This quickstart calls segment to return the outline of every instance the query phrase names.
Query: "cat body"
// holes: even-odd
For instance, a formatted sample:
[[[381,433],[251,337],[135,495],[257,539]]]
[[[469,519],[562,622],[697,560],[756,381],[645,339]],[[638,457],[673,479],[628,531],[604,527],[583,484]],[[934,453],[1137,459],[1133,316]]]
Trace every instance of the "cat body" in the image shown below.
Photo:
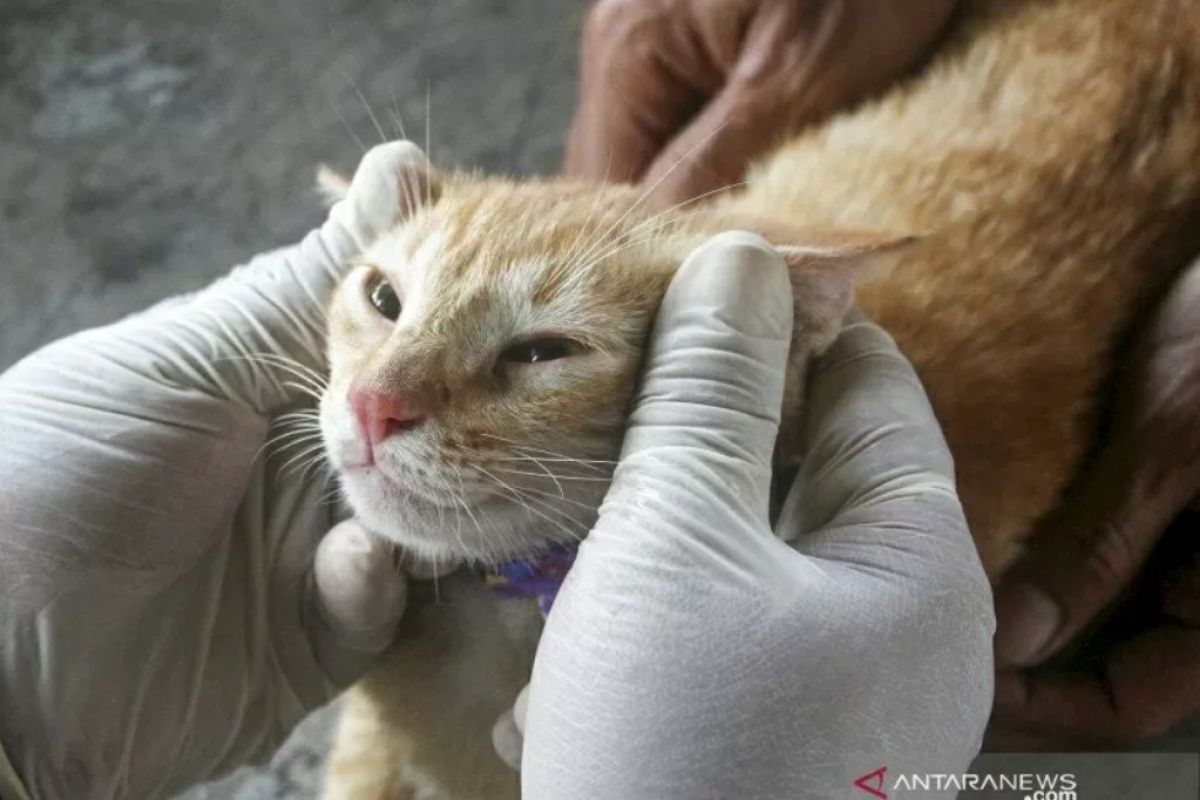
[[[709,234],[732,226],[759,230],[786,252],[797,296],[797,330],[785,407],[781,457],[792,457],[805,360],[828,344],[851,297],[847,273],[884,253],[888,266],[857,289],[857,302],[896,339],[921,376],[955,457],[958,488],[985,567],[993,578],[1012,562],[1040,519],[1059,501],[1092,443],[1119,340],[1200,243],[1200,5],[1188,0],[975,0],[965,3],[941,52],[921,74],[873,102],[805,132],[754,170],[746,188],[711,202],[653,214],[634,188],[422,174],[411,183],[427,196],[422,208],[364,253],[365,266],[346,279],[330,309],[331,382],[321,409],[326,442],[351,509],[369,526],[423,556],[502,560],[587,532],[619,448],[621,423],[634,390],[642,345],[669,277],[687,252]],[[474,575],[460,574],[441,585],[441,603],[412,603],[401,639],[377,670],[350,693],[328,773],[329,797],[516,798],[518,778],[491,751],[491,727],[526,681],[540,625],[535,607],[490,593]],[[355,397],[402,394],[415,424],[366,452],[355,429]],[[836,231],[888,231],[881,239]]]

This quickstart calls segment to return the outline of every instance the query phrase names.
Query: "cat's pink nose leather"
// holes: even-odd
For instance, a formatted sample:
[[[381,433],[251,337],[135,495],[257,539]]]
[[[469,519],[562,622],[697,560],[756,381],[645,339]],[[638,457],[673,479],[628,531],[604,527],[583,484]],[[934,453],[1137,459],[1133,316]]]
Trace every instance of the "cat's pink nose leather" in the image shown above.
[[[349,401],[363,437],[367,444],[372,447],[389,436],[413,428],[421,422],[423,417],[412,405],[405,403],[403,399],[391,394],[356,388],[349,392]]]

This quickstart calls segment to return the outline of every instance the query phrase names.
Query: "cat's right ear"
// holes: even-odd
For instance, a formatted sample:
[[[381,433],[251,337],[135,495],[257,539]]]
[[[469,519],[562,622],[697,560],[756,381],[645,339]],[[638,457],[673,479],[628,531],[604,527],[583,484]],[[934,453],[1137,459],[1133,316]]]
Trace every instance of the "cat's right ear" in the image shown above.
[[[347,196],[350,186],[350,180],[346,176],[323,163],[318,165],[315,178],[315,189],[326,207],[330,207]]]
[[[380,190],[395,193],[391,201],[398,201],[399,219],[408,217],[421,206],[435,202],[440,192],[440,180],[420,148],[411,142],[401,141],[379,146],[369,151],[362,160],[353,180],[325,164],[320,164],[316,171],[315,188],[327,206],[332,206],[354,192],[367,195]],[[398,186],[379,186],[378,177],[392,173],[398,181]],[[387,164],[374,163],[386,159]]]
[[[365,250],[382,236],[413,217],[422,206],[436,202],[440,193],[440,180],[420,148],[408,141],[394,141],[372,147],[363,157],[350,181],[333,180],[330,187],[341,196],[329,212],[329,222],[338,224],[353,236],[359,248]]]

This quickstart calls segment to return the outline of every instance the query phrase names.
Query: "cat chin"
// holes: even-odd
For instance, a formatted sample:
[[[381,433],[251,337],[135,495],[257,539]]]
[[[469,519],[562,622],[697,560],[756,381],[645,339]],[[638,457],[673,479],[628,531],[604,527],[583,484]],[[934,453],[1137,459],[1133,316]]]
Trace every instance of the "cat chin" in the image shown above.
[[[394,484],[381,476],[343,473],[341,477],[342,492],[347,505],[357,519],[368,529],[425,561],[436,562],[459,560],[481,564],[494,564],[531,555],[549,545],[556,537],[549,535],[540,519],[531,519],[519,506],[500,497],[492,497],[470,503],[470,512],[450,504],[441,505],[407,492],[401,494]]]

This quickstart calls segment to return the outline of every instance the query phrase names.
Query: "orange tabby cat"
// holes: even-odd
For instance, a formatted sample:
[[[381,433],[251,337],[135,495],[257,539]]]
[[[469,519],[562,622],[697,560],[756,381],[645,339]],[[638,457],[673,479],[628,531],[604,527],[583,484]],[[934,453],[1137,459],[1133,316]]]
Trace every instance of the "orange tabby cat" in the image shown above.
[[[418,211],[376,242],[341,287],[330,310],[331,379],[320,408],[326,445],[350,507],[369,527],[428,557],[499,561],[586,533],[606,486],[648,328],[670,274],[701,238],[725,227],[750,227],[773,239],[793,267],[797,320],[781,456],[793,456],[787,428],[798,415],[804,361],[830,342],[867,266],[857,301],[896,338],[923,378],[956,459],[959,490],[984,563],[993,577],[1015,558],[1036,521],[1056,503],[1089,445],[1117,340],[1200,239],[1200,6],[1185,0],[976,0],[964,3],[956,28],[934,64],[881,99],[807,132],[753,171],[747,188],[706,207],[684,207],[656,215],[633,189],[548,181],[516,182],[416,169],[404,179],[425,197]],[[526,681],[540,622],[533,605],[500,599],[470,574],[443,580],[441,603],[412,603],[401,639],[378,669],[350,693],[328,774],[329,797],[516,797],[517,779],[494,753],[490,728]],[[364,438],[361,407],[394,402],[393,425]],[[496,745],[515,760],[520,746],[502,725]]]

